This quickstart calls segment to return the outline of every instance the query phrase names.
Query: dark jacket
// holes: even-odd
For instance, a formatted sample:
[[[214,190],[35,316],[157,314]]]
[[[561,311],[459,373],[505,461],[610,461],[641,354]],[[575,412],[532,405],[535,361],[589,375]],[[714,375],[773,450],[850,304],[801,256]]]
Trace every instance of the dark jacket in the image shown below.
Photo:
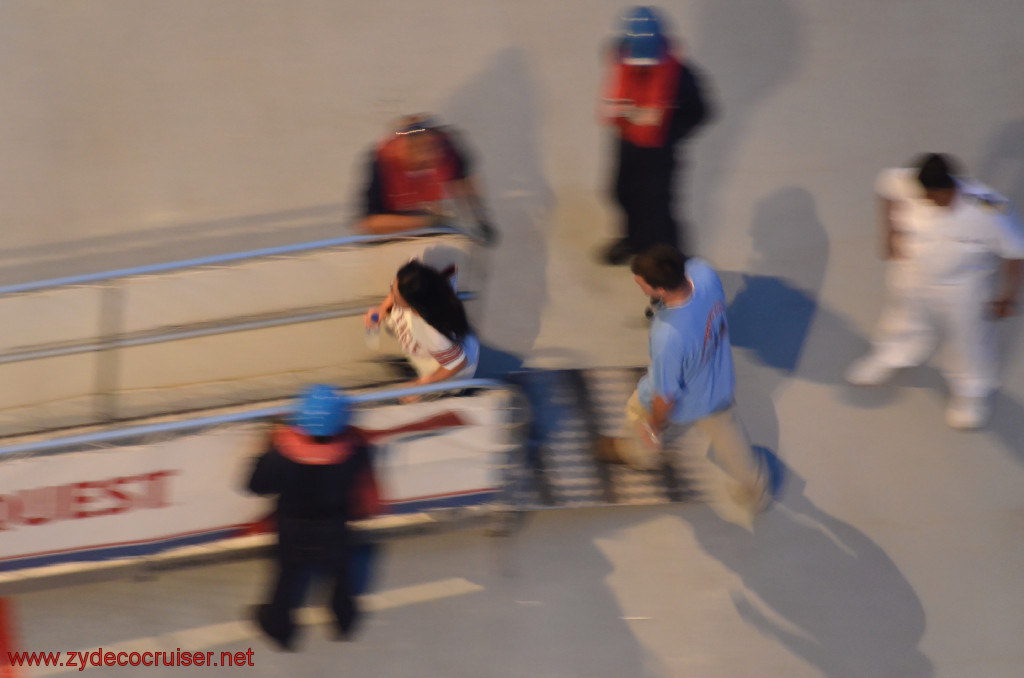
[[[341,544],[345,542],[346,527],[348,520],[370,516],[379,510],[379,501],[367,444],[355,431],[348,430],[332,438],[318,441],[289,426],[280,425],[274,428],[267,451],[256,460],[248,485],[250,492],[262,495],[277,495],[277,520],[280,545],[283,551],[298,550],[309,551],[312,556],[331,543]]]

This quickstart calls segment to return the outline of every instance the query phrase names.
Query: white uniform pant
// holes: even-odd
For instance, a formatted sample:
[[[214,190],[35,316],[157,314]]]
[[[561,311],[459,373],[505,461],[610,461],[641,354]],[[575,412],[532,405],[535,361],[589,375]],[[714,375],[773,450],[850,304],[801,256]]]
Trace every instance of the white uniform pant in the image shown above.
[[[974,286],[905,284],[899,278],[898,266],[890,275],[889,298],[881,316],[873,343],[874,357],[884,364],[894,368],[912,367],[923,363],[934,351],[941,332],[947,340],[948,355],[942,370],[953,395],[965,397],[984,397],[995,391],[999,386],[998,361],[995,326],[989,306],[988,296]]]

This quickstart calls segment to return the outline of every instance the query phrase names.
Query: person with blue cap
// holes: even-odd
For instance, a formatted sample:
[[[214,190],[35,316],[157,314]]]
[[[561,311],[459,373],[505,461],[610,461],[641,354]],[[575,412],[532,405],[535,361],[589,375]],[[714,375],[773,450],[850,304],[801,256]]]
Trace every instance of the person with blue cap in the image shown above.
[[[627,263],[632,256],[658,244],[665,244],[687,252],[686,243],[681,241],[674,209],[675,184],[678,164],[677,147],[708,119],[710,110],[696,72],[667,37],[662,20],[653,8],[642,6],[629,9],[623,16],[619,35],[611,51],[609,74],[601,114],[603,121],[612,127],[616,136],[616,166],[613,194],[624,215],[625,233],[603,252],[605,263],[618,265]]]
[[[385,503],[380,495],[371,458],[371,446],[387,439],[467,425],[457,412],[445,411],[385,429],[370,429],[354,425],[351,399],[336,387],[320,383],[303,389],[291,419],[273,426],[267,451],[257,458],[248,482],[248,490],[258,495],[277,495],[276,519],[279,542],[276,551],[277,571],[268,602],[254,609],[255,622],[281,649],[294,650],[296,626],[292,613],[301,604],[312,574],[325,573],[335,581],[329,602],[339,639],[351,638],[360,616],[356,597],[367,589],[377,544],[353,541],[348,522],[372,517],[383,511]]]
[[[269,602],[255,608],[256,624],[283,649],[293,649],[296,627],[292,612],[301,603],[311,575],[316,570],[326,572],[335,582],[329,603],[340,638],[348,638],[353,631],[359,615],[356,601],[353,565],[353,546],[348,527],[349,520],[373,515],[379,509],[379,497],[372,470],[368,442],[362,431],[350,425],[352,410],[349,398],[335,387],[318,384],[307,388],[301,395],[296,412],[289,421],[274,426],[268,450],[258,458],[248,483],[250,492],[262,495],[277,495],[276,519],[279,538],[276,551],[277,571]]]

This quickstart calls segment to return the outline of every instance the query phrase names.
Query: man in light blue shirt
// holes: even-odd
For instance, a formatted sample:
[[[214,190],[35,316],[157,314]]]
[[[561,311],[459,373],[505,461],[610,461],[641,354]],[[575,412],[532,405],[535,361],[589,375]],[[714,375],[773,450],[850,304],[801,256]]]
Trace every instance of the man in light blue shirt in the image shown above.
[[[690,425],[696,425],[709,436],[715,456],[723,468],[738,483],[731,493],[736,501],[756,514],[766,508],[772,499],[767,465],[752,449],[734,408],[735,376],[725,308],[725,296],[719,277],[707,263],[698,259],[687,259],[671,246],[659,245],[634,258],[631,267],[635,281],[645,295],[659,302],[650,330],[649,348],[651,363],[627,405],[627,437],[623,439],[602,439],[598,456],[605,461],[627,463],[644,469],[655,465],[663,448],[671,448]]]

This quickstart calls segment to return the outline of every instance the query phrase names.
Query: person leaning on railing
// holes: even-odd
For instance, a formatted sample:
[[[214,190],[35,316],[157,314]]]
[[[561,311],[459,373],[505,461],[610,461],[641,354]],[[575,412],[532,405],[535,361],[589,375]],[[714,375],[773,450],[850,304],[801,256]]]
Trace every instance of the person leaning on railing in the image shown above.
[[[496,241],[496,234],[486,215],[481,196],[468,156],[453,130],[440,126],[430,117],[420,114],[403,118],[392,133],[388,134],[373,151],[368,171],[368,179],[364,195],[364,215],[358,223],[359,231],[375,234],[395,233],[444,225],[454,218],[456,209],[464,209],[475,221],[479,237],[488,245]]]
[[[440,272],[414,259],[400,268],[391,284],[390,293],[379,306],[370,308],[363,317],[367,329],[377,328],[382,323],[395,336],[418,376],[409,386],[430,384],[450,379],[467,379],[474,376],[479,358],[480,344],[469,325],[464,307],[445,272]],[[417,396],[409,396],[402,401],[415,401]]]

